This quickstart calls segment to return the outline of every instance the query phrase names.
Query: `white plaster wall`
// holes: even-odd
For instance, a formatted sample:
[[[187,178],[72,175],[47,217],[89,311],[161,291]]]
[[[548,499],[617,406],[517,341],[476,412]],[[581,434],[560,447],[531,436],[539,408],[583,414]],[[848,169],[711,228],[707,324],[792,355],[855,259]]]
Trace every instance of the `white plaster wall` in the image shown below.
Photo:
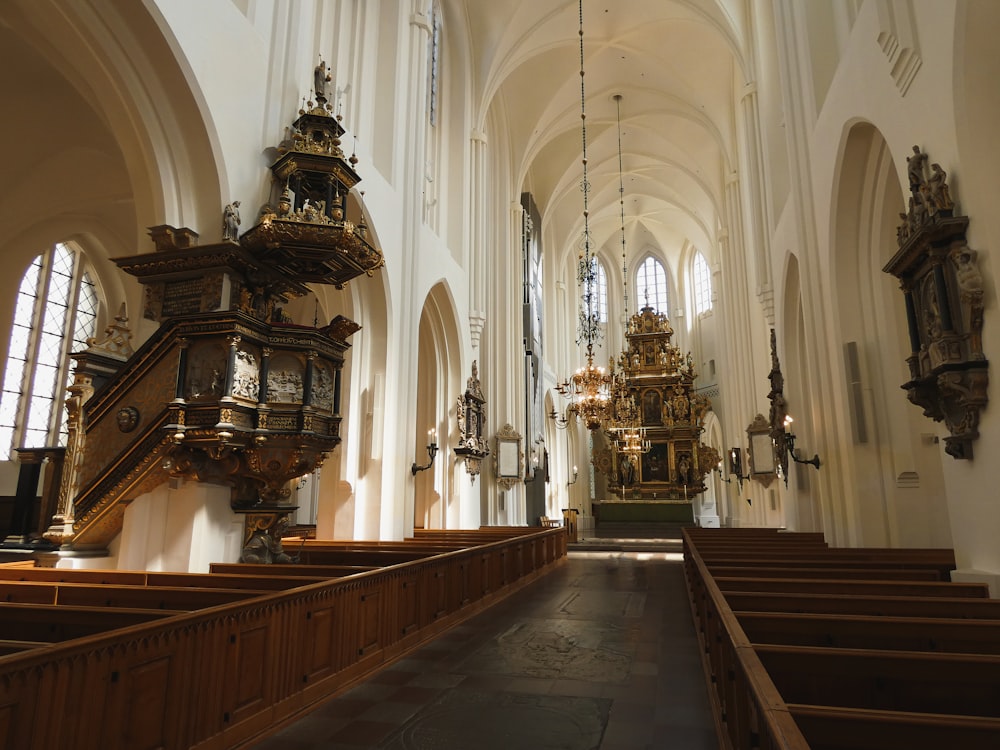
[[[460,347],[446,353],[466,373],[473,358],[468,330],[469,284],[464,224],[453,213],[434,214],[449,230],[447,238],[427,229],[424,198],[426,130],[426,2],[368,4],[256,3],[246,17],[230,0],[205,0],[194,14],[188,4],[160,1],[155,4],[170,31],[172,45],[188,72],[210,131],[218,141],[225,194],[220,196],[220,206],[235,198],[244,201],[244,229],[248,228],[269,187],[267,148],[278,142],[309,90],[316,57],[321,52],[334,69],[334,87],[343,90],[345,146],[356,150],[369,219],[387,261],[384,269],[389,350],[381,361],[354,361],[355,371],[365,376],[352,379],[345,401],[347,408],[373,389],[377,377],[383,383],[381,417],[382,455],[401,458],[381,462],[379,482],[369,475],[370,461],[358,451],[346,451],[335,471],[324,471],[318,513],[325,526],[343,531],[346,515],[353,517],[349,535],[370,538],[399,538],[412,531],[414,486],[408,459],[420,446],[413,446],[416,414],[415,379],[393,375],[415,371],[419,341],[418,324],[429,290],[442,283],[452,294]],[[441,128],[449,134],[440,154],[446,167],[435,174],[437,194],[469,195],[467,160],[468,107],[463,101],[444,99]],[[435,471],[435,491],[446,493],[440,515],[453,524],[478,522],[478,498]],[[346,495],[334,488],[344,480],[355,489]],[[215,238],[221,227],[198,228],[209,238]],[[354,335],[354,345],[361,350],[365,329]],[[369,302],[363,296],[356,301],[362,307]],[[500,359],[499,371],[510,370]]]
[[[997,20],[988,3],[910,3],[922,65],[904,94],[891,76],[891,63],[875,40],[888,29],[877,2],[864,3],[839,55],[835,71],[821,95],[813,97],[809,80],[810,53],[794,49],[785,68],[786,102],[790,115],[789,147],[793,155],[793,193],[812,198],[800,209],[791,198],[782,208],[776,231],[772,234],[773,268],[784,268],[784,253],[795,252],[802,266],[805,336],[814,343],[815,364],[806,373],[812,393],[821,397],[828,417],[821,433],[807,438],[822,454],[825,464],[819,475],[825,530],[833,543],[865,543],[863,498],[856,498],[848,483],[838,479],[837,474],[859,469],[847,459],[852,449],[841,362],[843,338],[838,331],[838,294],[825,283],[835,277],[832,238],[845,227],[837,226],[833,206],[845,135],[853,123],[870,121],[887,142],[905,194],[905,158],[916,143],[947,170],[962,211],[970,216],[970,243],[981,248],[981,267],[988,284],[995,288],[995,267],[989,259],[989,239],[1000,237],[1000,228],[994,207],[997,193],[994,168],[988,181],[974,176],[984,151],[959,159],[963,121],[957,125],[953,92],[962,88],[963,72],[955,66],[968,53],[966,35],[972,32],[959,26],[970,8],[983,9],[974,25],[982,39],[971,48],[990,59],[971,67],[997,70],[997,51],[985,42],[990,19]],[[956,461],[942,454],[944,445],[899,432],[893,435],[899,457],[930,448],[940,452],[945,481],[938,497],[911,502],[913,496],[900,489],[892,502],[892,532],[898,543],[954,544],[960,567],[995,575],[1000,569],[1000,553],[994,541],[1000,528],[1000,512],[989,489],[1000,481],[1000,466],[987,458],[1000,450],[1000,419],[988,409],[983,413],[973,461]],[[882,390],[901,400],[902,363],[893,368],[886,359]],[[995,305],[989,298],[984,327],[984,349],[996,348],[1000,335],[993,312]],[[802,4],[777,0],[780,18],[801,21]],[[942,427],[924,418],[921,432],[942,435]],[[813,118],[808,105],[815,97],[821,105]],[[801,68],[806,83],[792,75],[792,67]],[[950,541],[939,533],[951,523]],[[778,320],[779,340],[787,321]],[[946,506],[949,518],[941,523],[940,513]],[[920,449],[911,449],[910,441],[920,442]],[[886,247],[886,261],[896,248]],[[992,146],[987,159],[995,165]],[[779,276],[775,288],[782,294]]]
[[[211,562],[237,562],[241,553],[243,533],[243,518],[230,509],[230,488],[206,483],[182,482],[176,489],[164,484],[136,499],[126,509],[123,529],[119,537],[117,567],[121,569],[207,573]]]

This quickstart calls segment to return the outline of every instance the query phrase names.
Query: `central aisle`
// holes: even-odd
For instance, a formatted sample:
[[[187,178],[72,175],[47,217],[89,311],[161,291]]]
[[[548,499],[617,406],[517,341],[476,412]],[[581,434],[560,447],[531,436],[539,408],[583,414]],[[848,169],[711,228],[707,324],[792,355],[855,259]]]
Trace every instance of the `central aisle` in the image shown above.
[[[602,550],[612,540],[594,540],[573,546],[566,563],[500,604],[456,627],[255,746],[253,750],[356,750],[363,747],[396,750],[633,750],[660,748],[675,750],[714,750],[718,745],[684,584],[679,541],[643,542],[643,552],[627,551],[629,543]]]

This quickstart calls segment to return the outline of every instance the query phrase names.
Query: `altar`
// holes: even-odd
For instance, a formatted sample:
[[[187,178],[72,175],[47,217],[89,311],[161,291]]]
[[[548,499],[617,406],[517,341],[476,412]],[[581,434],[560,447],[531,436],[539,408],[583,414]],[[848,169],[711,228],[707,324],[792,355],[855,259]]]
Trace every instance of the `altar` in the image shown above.
[[[593,512],[597,524],[606,523],[646,522],[694,524],[693,504],[689,502],[663,501],[612,501],[593,504]]]

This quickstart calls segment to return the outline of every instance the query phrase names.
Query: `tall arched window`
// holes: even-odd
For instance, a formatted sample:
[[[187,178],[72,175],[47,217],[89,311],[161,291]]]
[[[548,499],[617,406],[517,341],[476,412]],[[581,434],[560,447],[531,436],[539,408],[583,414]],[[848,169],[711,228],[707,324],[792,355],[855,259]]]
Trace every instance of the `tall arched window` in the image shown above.
[[[608,292],[607,275],[603,264],[595,260],[596,272],[595,290],[596,296],[596,306],[597,318],[599,323],[608,323]]]
[[[712,309],[711,271],[703,255],[698,251],[694,257],[692,268],[692,280],[695,314],[699,315]]]
[[[647,299],[650,306],[656,311],[669,316],[668,296],[666,274],[663,265],[653,257],[648,257],[639,267],[636,274],[636,292],[637,304],[645,304]]]
[[[66,444],[66,415],[63,402],[70,379],[69,353],[86,348],[86,340],[94,335],[98,305],[97,294],[82,252],[73,246],[60,243],[34,260],[22,279],[16,302],[8,355],[0,398],[0,460],[11,460],[15,446],[35,448]]]

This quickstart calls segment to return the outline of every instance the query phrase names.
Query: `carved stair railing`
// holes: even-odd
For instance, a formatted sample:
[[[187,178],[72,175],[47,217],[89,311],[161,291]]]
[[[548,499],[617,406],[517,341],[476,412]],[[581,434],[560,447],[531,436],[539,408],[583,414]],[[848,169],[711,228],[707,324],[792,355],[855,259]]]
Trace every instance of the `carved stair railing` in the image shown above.
[[[70,387],[70,436],[57,513],[46,537],[71,549],[103,549],[121,531],[127,503],[174,476],[230,486],[233,510],[279,505],[288,498],[290,480],[314,470],[340,441],[340,374],[347,345],[345,340],[358,326],[344,319],[323,328],[263,322],[237,311],[206,317],[178,318],[162,326],[117,372],[109,372],[105,360],[85,353],[77,356],[76,382]],[[94,379],[107,381],[95,387]]]

